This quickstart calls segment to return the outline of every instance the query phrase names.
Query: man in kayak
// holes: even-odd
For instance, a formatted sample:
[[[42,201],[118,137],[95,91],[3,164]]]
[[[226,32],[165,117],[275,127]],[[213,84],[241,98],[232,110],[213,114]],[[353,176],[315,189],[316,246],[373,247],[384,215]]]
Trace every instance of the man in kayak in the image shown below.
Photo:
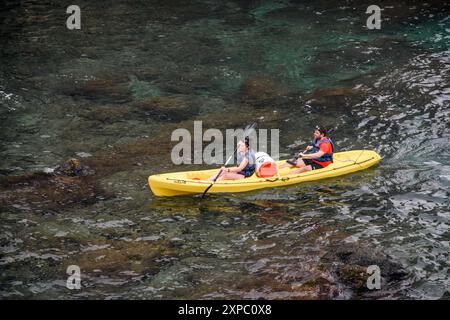
[[[255,171],[255,163],[256,165],[255,153],[249,146],[249,138],[245,137],[244,141],[239,141],[238,144],[237,163],[240,164],[236,167],[228,167],[230,168],[222,167],[219,176],[216,181],[223,180],[237,180],[246,178],[251,176]],[[209,181],[213,181],[217,174],[215,174],[208,179]]]
[[[333,162],[334,145],[331,139],[327,136],[327,132],[325,128],[318,126],[316,126],[313,132],[314,138],[313,137],[312,145],[307,147],[306,149],[310,153],[299,153],[297,160],[289,160],[281,166],[281,168],[297,166],[299,169],[293,171],[289,174],[297,174],[308,171],[315,170],[323,168],[327,166]]]

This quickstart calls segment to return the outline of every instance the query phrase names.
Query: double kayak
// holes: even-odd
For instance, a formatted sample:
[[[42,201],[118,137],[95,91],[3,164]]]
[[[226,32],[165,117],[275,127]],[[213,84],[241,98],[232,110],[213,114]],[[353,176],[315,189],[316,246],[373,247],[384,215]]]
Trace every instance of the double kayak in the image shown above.
[[[286,168],[280,169],[278,175],[270,178],[261,178],[254,174],[250,177],[238,180],[232,180],[216,181],[213,186],[209,189],[208,193],[227,193],[244,192],[258,189],[280,187],[311,181],[335,177],[355,172],[366,169],[379,163],[381,158],[375,151],[367,150],[351,150],[353,151],[338,152],[334,154],[334,162],[324,168],[296,174],[290,174],[297,168]],[[206,179],[219,172],[217,168],[209,170],[191,171],[158,174],[149,176],[148,180],[150,188],[154,195],[159,196],[174,196],[181,195],[202,194],[205,190],[212,182]],[[276,162],[280,166],[286,162],[286,160],[281,160]]]

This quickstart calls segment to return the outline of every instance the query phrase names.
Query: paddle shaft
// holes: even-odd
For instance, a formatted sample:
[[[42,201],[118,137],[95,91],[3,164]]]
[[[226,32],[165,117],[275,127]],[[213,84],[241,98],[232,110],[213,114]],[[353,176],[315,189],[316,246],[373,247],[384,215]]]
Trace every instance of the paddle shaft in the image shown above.
[[[202,198],[204,197],[209,190],[214,184],[218,178],[221,174],[223,169],[221,168],[217,175],[216,176],[213,180],[212,182],[204,192],[202,196]],[[231,155],[225,163],[224,165],[225,167],[236,153],[239,147],[237,147],[234,152],[233,155]]]
[[[296,162],[300,156],[300,154],[299,152],[295,157],[289,160],[287,160],[287,163],[294,165],[295,165]],[[303,152],[300,153],[305,153],[308,151],[307,147]]]
[[[302,152],[301,153],[306,153],[308,150],[308,148],[307,148]],[[297,159],[300,158],[300,153],[297,155]]]
[[[224,166],[228,165],[228,164],[232,158],[233,157],[235,156],[236,152],[239,149],[237,148],[236,148],[233,154],[233,155],[230,156],[225,163]],[[213,180],[213,183],[217,180],[220,175],[222,171],[222,167],[219,172]],[[208,188],[205,192],[209,189],[210,188]]]

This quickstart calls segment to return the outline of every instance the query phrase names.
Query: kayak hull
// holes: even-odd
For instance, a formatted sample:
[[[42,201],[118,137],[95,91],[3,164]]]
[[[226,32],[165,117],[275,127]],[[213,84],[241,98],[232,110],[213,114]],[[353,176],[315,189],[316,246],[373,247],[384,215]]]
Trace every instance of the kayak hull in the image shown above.
[[[339,152],[334,154],[334,162],[325,168],[306,172],[299,174],[291,174],[291,172],[297,168],[285,168],[279,170],[279,177],[275,176],[270,178],[259,178],[255,174],[251,177],[239,180],[216,181],[213,186],[209,189],[208,193],[228,193],[243,192],[266,188],[281,187],[311,181],[335,177],[355,172],[366,169],[379,163],[381,158],[375,151],[367,150],[353,150],[351,151]],[[217,169],[210,170],[190,171],[159,174],[149,176],[148,180],[150,188],[154,195],[162,197],[195,194],[202,194],[212,182],[204,180],[213,175],[218,173]],[[278,165],[284,164],[286,160],[277,161]]]

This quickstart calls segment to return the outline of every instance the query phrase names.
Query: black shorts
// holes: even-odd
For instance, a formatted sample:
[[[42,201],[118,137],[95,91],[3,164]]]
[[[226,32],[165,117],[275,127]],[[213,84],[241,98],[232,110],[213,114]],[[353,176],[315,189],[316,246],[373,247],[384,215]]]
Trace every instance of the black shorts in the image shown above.
[[[323,166],[315,162],[310,159],[302,159],[306,166],[307,165],[311,165],[312,169],[313,170],[325,168]]]
[[[252,176],[255,170],[244,170],[236,173],[243,175],[244,175],[245,178]]]

